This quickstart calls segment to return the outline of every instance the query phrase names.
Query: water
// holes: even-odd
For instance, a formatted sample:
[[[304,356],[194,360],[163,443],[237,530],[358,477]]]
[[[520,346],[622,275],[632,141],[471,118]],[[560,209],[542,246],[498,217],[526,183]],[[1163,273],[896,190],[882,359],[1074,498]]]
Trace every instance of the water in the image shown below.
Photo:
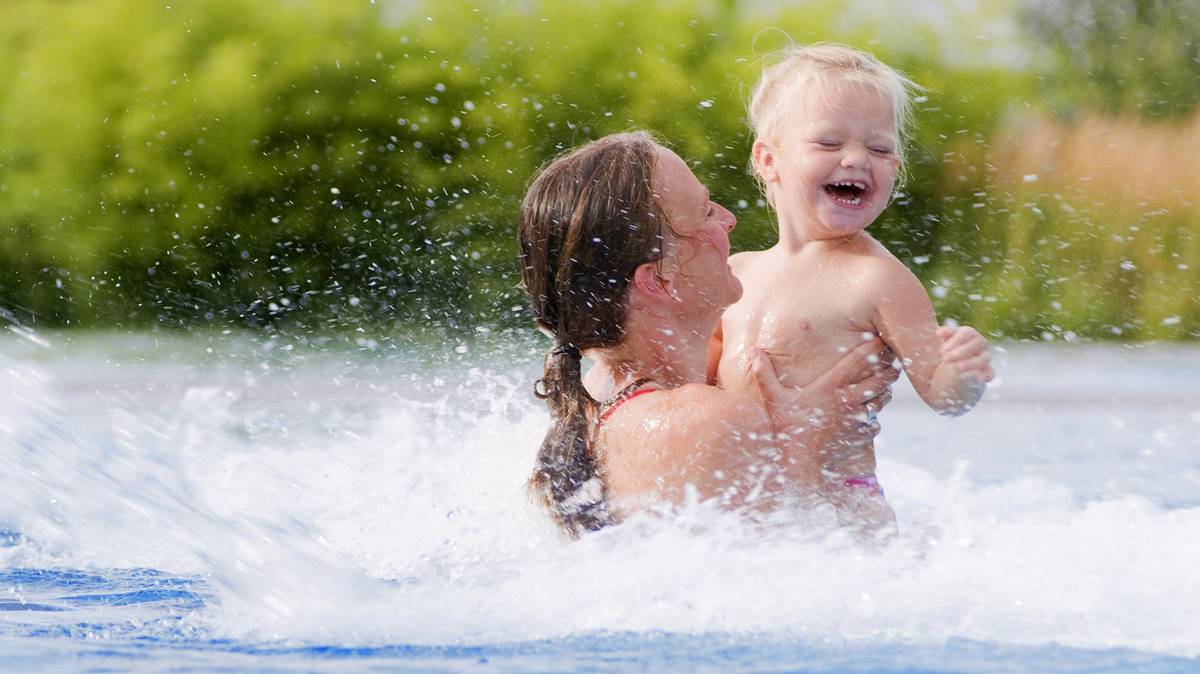
[[[1002,356],[1001,380],[976,411],[958,420],[936,417],[905,387],[882,417],[879,473],[900,519],[901,536],[882,551],[863,551],[839,535],[790,530],[764,532],[698,503],[666,518],[647,516],[574,544],[565,543],[526,500],[521,489],[547,417],[529,392],[540,358],[527,342],[404,344],[363,338],[319,344],[245,335],[105,336],[9,335],[0,342],[0,671],[472,671],[1167,672],[1200,672],[1200,440],[1200,348],[1179,346],[1009,345]]]

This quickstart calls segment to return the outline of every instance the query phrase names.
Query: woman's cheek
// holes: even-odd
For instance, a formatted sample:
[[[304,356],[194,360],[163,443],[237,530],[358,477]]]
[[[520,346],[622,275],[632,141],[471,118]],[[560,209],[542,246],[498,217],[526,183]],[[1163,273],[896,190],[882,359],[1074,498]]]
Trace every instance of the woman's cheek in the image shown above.
[[[712,248],[726,257],[728,257],[729,249],[728,239],[723,229],[716,231],[709,229],[702,232],[700,237],[705,246]]]

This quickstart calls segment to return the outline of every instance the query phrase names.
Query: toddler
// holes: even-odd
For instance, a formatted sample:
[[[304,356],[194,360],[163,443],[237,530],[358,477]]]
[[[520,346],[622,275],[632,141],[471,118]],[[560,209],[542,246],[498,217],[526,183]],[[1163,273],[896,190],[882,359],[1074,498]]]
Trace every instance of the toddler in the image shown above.
[[[751,394],[747,362],[756,346],[766,350],[783,385],[804,386],[832,367],[851,347],[877,334],[898,357],[912,385],[925,402],[940,413],[954,415],[966,412],[979,400],[993,375],[987,341],[972,327],[938,327],[931,303],[919,281],[901,262],[865,231],[888,204],[903,163],[903,142],[909,117],[911,81],[868,54],[840,45],[820,44],[788,49],[779,64],[766,68],[750,99],[749,116],[756,137],[752,151],[753,168],[778,218],[779,242],[770,249],[734,255],[729,262],[744,286],[744,297],[726,311],[715,337],[710,371],[724,388]],[[869,446],[842,453],[830,448],[825,467],[847,498],[874,500],[884,519],[893,518],[875,478],[874,448]]]

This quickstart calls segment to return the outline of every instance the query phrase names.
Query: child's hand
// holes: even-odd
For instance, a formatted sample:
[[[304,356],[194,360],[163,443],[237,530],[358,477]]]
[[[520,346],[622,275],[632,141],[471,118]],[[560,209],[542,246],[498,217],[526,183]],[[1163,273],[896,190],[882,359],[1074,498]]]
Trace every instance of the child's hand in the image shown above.
[[[943,362],[952,365],[960,375],[973,377],[982,383],[989,383],[995,375],[990,363],[990,350],[987,340],[973,328],[966,326],[957,327],[943,326],[937,329],[937,335],[942,341],[940,349]]]

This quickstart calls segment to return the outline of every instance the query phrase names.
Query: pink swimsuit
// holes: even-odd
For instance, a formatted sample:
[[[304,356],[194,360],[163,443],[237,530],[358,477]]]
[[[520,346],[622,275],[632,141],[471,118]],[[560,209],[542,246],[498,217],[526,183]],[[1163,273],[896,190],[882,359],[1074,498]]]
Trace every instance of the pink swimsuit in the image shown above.
[[[865,489],[870,496],[881,497],[885,497],[884,491],[875,475],[871,474],[869,475],[862,475],[845,479],[843,483],[846,487]]]

